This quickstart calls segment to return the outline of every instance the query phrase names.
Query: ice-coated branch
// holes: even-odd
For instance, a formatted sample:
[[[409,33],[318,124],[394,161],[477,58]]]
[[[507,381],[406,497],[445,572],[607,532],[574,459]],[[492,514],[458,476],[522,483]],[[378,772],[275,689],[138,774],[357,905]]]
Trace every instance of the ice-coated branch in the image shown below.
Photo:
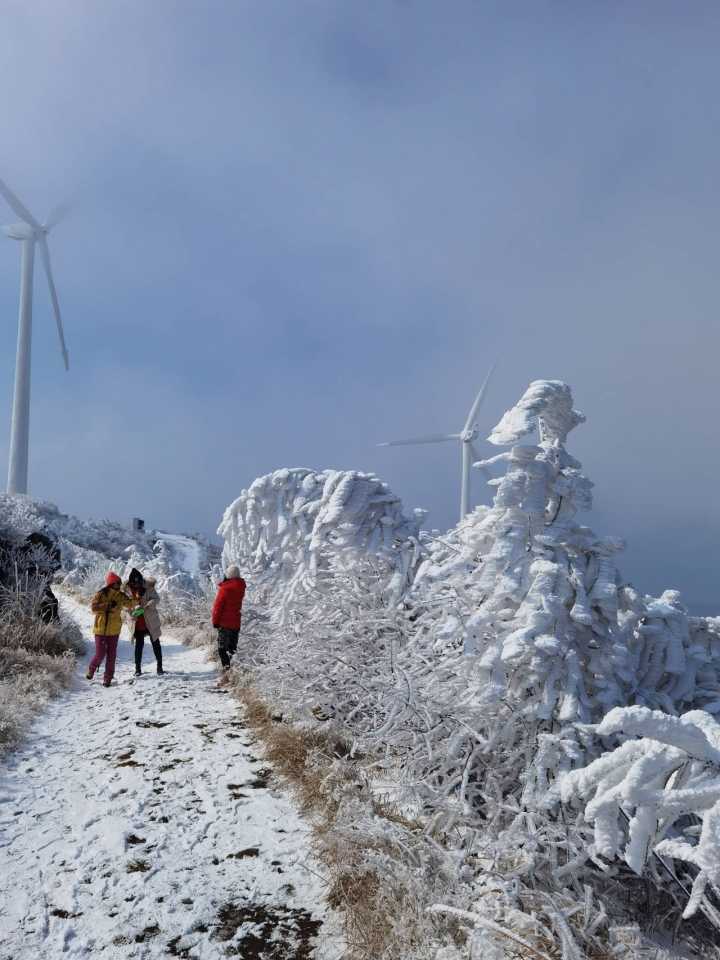
[[[642,875],[653,856],[688,864],[696,869],[691,895],[683,916],[690,917],[702,906],[708,885],[720,894],[720,749],[720,725],[704,711],[691,711],[677,718],[642,707],[613,709],[594,730],[599,737],[616,736],[642,738],[629,739],[584,767],[565,774],[559,783],[563,803],[581,802],[584,806],[584,818],[594,826],[596,852],[609,860],[621,856],[638,875]]]

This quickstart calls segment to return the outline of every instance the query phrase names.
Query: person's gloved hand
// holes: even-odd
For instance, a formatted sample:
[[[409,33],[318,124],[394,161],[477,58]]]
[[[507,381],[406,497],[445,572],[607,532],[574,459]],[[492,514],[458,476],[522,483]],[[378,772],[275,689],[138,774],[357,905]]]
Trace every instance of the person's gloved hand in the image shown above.
[[[144,614],[144,607],[139,606],[131,611],[131,616],[134,618],[138,618]]]

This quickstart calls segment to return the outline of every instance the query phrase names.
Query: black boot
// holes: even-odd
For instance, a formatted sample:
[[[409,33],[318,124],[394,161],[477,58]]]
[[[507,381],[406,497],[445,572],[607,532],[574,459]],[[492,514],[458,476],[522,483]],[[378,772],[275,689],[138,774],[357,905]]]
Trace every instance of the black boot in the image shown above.
[[[135,643],[134,655],[135,663],[135,676],[140,676],[142,671],[141,672],[142,657],[144,645],[144,637],[142,634],[136,633],[134,637]]]
[[[156,659],[157,669],[157,674],[160,675],[164,674],[162,659],[162,650],[159,638],[156,640],[151,638],[152,647]]]

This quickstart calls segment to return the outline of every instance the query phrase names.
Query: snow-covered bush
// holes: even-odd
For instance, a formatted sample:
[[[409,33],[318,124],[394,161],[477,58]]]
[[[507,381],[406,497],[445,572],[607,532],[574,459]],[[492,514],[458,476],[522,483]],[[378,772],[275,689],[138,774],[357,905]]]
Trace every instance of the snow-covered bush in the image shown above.
[[[596,737],[622,739],[618,745],[584,767],[566,774],[558,784],[562,802],[584,801],[583,819],[594,826],[594,842],[586,848],[587,857],[594,860],[622,858],[636,874],[650,873],[659,885],[672,880],[680,887],[692,887],[683,917],[690,918],[700,909],[720,926],[720,913],[706,897],[708,889],[720,897],[720,726],[712,716],[701,710],[690,711],[679,717],[645,707],[633,706],[611,710],[593,730]],[[689,875],[685,868],[689,865],[693,868]]]
[[[406,631],[406,617],[401,607],[388,601],[385,587],[392,572],[380,561],[365,558],[347,565],[338,560],[316,577],[314,590],[300,598],[285,611],[281,629],[272,630],[273,615],[262,615],[255,605],[244,615],[242,637],[244,655],[261,675],[264,688],[291,693],[293,711],[298,717],[329,716],[357,732],[378,728],[393,704],[394,662]]]
[[[13,538],[21,540],[30,533],[46,534],[59,548],[65,586],[91,594],[90,586],[96,582],[100,586],[107,570],[128,571],[135,565],[156,577],[161,588],[176,597],[193,596],[204,592],[206,579],[219,555],[219,550],[202,536],[188,537],[156,531],[139,531],[110,520],[84,520],[62,513],[54,504],[22,496],[0,495],[0,534],[4,529]]]
[[[591,506],[591,484],[565,446],[568,433],[585,419],[573,407],[570,388],[556,381],[535,381],[488,438],[495,444],[512,444],[511,450],[483,463],[485,467],[506,465],[491,508],[476,509],[459,528],[430,551],[406,600],[412,609],[412,631],[398,655],[397,701],[405,705],[395,715],[394,728],[382,730],[394,746],[412,757],[412,774],[432,803],[459,804],[464,819],[489,818],[493,809],[509,814],[508,795],[514,795],[519,808],[539,801],[555,775],[583,761],[585,746],[574,725],[599,721],[611,708],[635,702],[676,712],[697,705],[713,711],[720,705],[716,621],[690,618],[673,591],[658,599],[644,598],[621,578],[614,559],[623,542],[598,535],[575,520],[578,512]],[[528,432],[538,430],[538,444],[518,444]]]
[[[225,539],[224,561],[238,563],[250,586],[243,623],[244,657],[263,673],[266,690],[277,685],[291,691],[296,716],[331,715],[343,722],[373,729],[392,703],[393,661],[407,622],[403,599],[425,552],[418,531],[424,512],[418,510],[408,519],[398,498],[374,475],[351,472],[284,469],[256,480],[226,511],[219,532]]]
[[[303,591],[312,591],[317,579],[334,560],[342,560],[346,567],[366,557],[381,559],[385,578],[383,588],[390,599],[399,600],[411,580],[421,555],[419,528],[425,513],[417,510],[411,519],[403,515],[401,502],[377,476],[351,471],[316,471],[296,468],[278,470],[254,481],[226,511],[218,531],[225,541],[223,557],[226,564],[238,563],[254,588],[276,597],[275,609],[287,609]]]
[[[567,434],[585,418],[573,409],[569,387],[551,380],[533,383],[517,406],[506,414],[489,439],[496,444],[513,444],[512,449],[487,463],[507,465],[491,508],[476,509],[449,537],[436,539],[406,599],[409,624],[395,657],[391,715],[373,736],[403,757],[407,778],[445,831],[460,820],[467,826],[492,820],[499,830],[535,793],[544,791],[555,770],[568,769],[581,755],[572,724],[596,719],[624,697],[615,664],[623,655],[638,604],[634,592],[621,586],[613,558],[621,543],[598,537],[574,521],[578,511],[589,508],[591,485],[565,447]],[[518,441],[537,428],[540,443],[519,445]]]
[[[63,617],[59,620],[45,622],[41,616],[45,593],[46,582],[42,577],[16,582],[0,589],[0,749],[16,742],[36,712],[62,689],[70,685],[75,669],[75,655],[82,652],[84,645],[80,631],[74,622]]]
[[[585,418],[574,409],[570,389],[559,381],[535,381],[491,433],[490,441],[510,448],[482,464],[484,470],[501,471],[492,507],[479,507],[447,534],[410,531],[395,498],[384,526],[398,531],[388,539],[377,538],[378,516],[368,511],[376,478],[284,470],[259,479],[227,510],[222,527],[226,561],[239,562],[250,581],[255,617],[245,628],[242,656],[260,690],[294,720],[333,725],[391,781],[405,808],[423,819],[428,835],[453,847],[467,862],[467,884],[483,899],[489,876],[506,917],[521,903],[546,919],[535,931],[569,958],[610,946],[614,927],[637,919],[588,852],[592,831],[575,803],[556,805],[558,779],[593,762],[608,747],[588,727],[616,708],[635,704],[673,714],[701,708],[711,714],[720,710],[718,671],[720,620],[689,617],[676,591],[646,598],[624,581],[615,563],[623,541],[599,535],[579,522],[578,514],[591,508],[591,483],[566,447],[568,436]],[[576,892],[585,881],[603,898],[598,910],[578,905]]]
[[[23,535],[35,532],[45,533],[60,544],[65,569],[77,565],[77,557],[82,556],[82,550],[114,557],[134,545],[151,551],[153,539],[149,532],[135,531],[117,522],[109,520],[93,520],[83,521],[76,517],[62,513],[56,505],[24,496],[0,494],[0,524]],[[65,557],[66,549],[70,555]]]

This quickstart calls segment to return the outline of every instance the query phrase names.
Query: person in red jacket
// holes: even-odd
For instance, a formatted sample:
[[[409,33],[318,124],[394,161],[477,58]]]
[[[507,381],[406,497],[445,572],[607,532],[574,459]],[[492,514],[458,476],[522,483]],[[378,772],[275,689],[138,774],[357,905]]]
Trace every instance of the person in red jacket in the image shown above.
[[[212,614],[213,627],[218,630],[218,652],[224,671],[230,667],[232,656],[236,653],[241,623],[241,611],[246,588],[246,584],[237,566],[233,565],[227,569],[225,579],[220,583],[213,607]]]

